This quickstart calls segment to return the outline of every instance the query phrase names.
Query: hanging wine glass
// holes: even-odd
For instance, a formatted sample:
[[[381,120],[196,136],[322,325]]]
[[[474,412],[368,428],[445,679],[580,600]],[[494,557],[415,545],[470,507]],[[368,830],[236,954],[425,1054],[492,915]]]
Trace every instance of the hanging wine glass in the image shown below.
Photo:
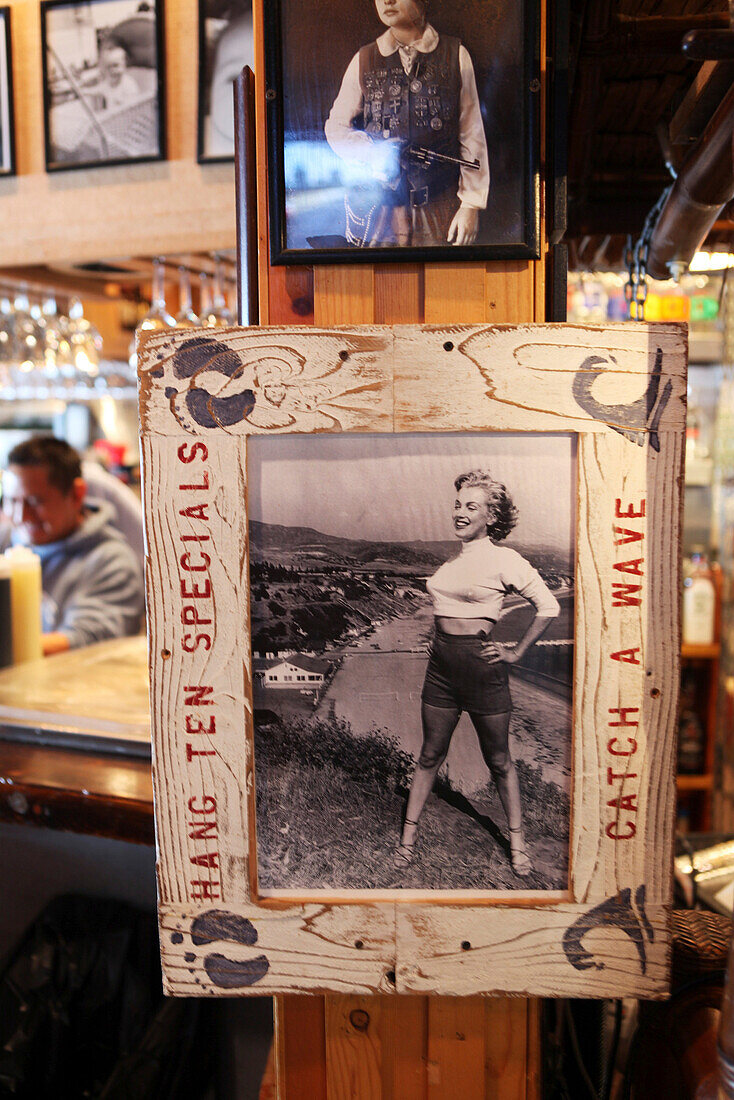
[[[99,373],[99,366],[103,342],[98,329],[84,315],[82,301],[74,296],[70,301],[68,310],[71,353],[77,383],[84,387],[92,386]]]
[[[150,309],[136,327],[135,336],[130,346],[129,363],[133,370],[137,372],[137,337],[141,332],[160,331],[170,327],[174,327],[176,323],[175,318],[167,311],[165,296],[165,269],[161,256],[153,259],[153,275],[151,301]]]
[[[201,322],[193,308],[192,301],[190,273],[186,267],[180,265],[179,270],[179,311],[176,315],[175,320],[177,327],[190,328],[196,328],[201,327]]]
[[[14,315],[13,364],[11,368],[11,376],[17,395],[23,397],[31,397],[36,396],[43,366],[44,332],[40,308],[37,304],[32,307],[26,289],[22,287],[16,294],[13,305]]]
[[[222,260],[216,256],[214,280],[213,281],[212,306],[212,314],[216,319],[216,325],[229,326],[234,324],[234,315],[228,308],[225,296],[225,284]]]
[[[42,374],[47,384],[52,387],[59,382],[61,365],[65,362],[70,363],[71,349],[68,337],[68,325],[65,317],[63,325],[59,316],[56,300],[54,294],[48,294],[41,303],[41,309],[44,320],[44,337]]]
[[[136,332],[151,331],[158,331],[175,326],[176,322],[174,318],[167,310],[165,296],[165,268],[162,258],[154,258],[153,263],[153,273],[151,305],[149,310],[137,327]]]
[[[11,298],[4,292],[0,297],[0,390],[5,390],[9,387],[11,380],[11,367],[14,361],[14,315]]]
[[[200,284],[199,317],[203,327],[215,327],[218,323],[218,319],[214,311],[212,299],[212,288],[210,279],[206,272],[201,272],[199,276]]]

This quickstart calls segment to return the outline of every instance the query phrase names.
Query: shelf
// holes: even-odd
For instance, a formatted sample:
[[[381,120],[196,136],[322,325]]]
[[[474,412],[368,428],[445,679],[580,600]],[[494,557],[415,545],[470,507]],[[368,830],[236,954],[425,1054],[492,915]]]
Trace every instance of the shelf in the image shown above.
[[[713,786],[713,774],[682,774],[676,776],[676,784],[679,791],[711,790]]]
[[[690,645],[682,644],[681,654],[684,659],[716,659],[720,657],[721,649],[720,643],[715,643],[711,645]]]

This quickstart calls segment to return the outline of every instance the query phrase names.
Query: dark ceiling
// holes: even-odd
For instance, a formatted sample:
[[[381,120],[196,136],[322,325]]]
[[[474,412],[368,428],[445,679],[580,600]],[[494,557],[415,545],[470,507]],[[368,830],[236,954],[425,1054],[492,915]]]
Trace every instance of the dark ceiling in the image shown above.
[[[570,0],[570,34],[568,144],[568,237],[576,248],[580,238],[613,235],[640,234],[647,212],[671,180],[665,157],[679,167],[734,81],[734,62],[717,65],[685,56],[681,44],[686,33],[696,31],[698,54],[702,52],[701,36],[709,31],[727,31],[730,27],[730,5],[727,0]],[[734,220],[729,217],[729,206],[713,231],[718,239],[728,239],[734,231]],[[695,89],[685,98],[695,80],[704,93],[692,107]]]

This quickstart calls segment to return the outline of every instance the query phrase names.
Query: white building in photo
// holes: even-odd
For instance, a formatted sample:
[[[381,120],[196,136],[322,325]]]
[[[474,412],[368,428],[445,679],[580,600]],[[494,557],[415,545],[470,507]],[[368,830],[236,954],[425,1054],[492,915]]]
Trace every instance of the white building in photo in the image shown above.
[[[319,690],[323,685],[331,664],[326,660],[293,653],[289,657],[255,662],[254,673],[256,681],[266,688],[310,689]]]

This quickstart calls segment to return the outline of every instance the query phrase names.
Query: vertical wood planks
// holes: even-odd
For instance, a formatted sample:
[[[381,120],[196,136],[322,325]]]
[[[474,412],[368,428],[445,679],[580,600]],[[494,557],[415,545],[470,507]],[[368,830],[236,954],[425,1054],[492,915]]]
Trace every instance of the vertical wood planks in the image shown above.
[[[424,320],[424,274],[422,266],[417,264],[386,264],[375,267],[374,284],[375,298],[375,322],[382,324],[417,323]]]
[[[537,314],[535,298],[535,281],[534,268],[539,265],[530,264],[524,261],[509,261],[507,262],[487,265],[485,277],[485,320],[491,323],[520,323],[532,320],[542,320]]]
[[[427,1092],[426,1057],[428,1030],[428,1001],[426,997],[402,996],[398,998],[383,998],[383,1100],[426,1100]]]
[[[383,997],[327,997],[325,1008],[326,1034],[326,1066],[327,1100],[383,1100],[382,1079],[383,1068],[381,1024]]]
[[[314,271],[314,321],[317,326],[330,326],[345,324],[372,324],[375,320],[374,291],[374,267],[367,264],[333,266],[317,266]]]
[[[526,1100],[526,1074],[529,1039],[529,1006],[534,1003],[522,998],[505,998],[500,1000],[484,1002],[485,1015],[486,1071],[487,1095],[494,1100]]]
[[[486,263],[464,261],[453,264],[425,264],[425,322],[431,324],[479,322],[485,320],[485,285]]]
[[[428,1004],[428,1039],[427,1092],[428,1100],[454,1100],[459,1097],[463,1100],[485,1100],[485,1002],[479,997],[458,998],[444,997],[431,997]]]
[[[325,1013],[324,996],[311,996],[285,995],[275,998],[275,1033],[274,1040],[278,1053],[278,1100],[327,1100],[326,1066]]]

